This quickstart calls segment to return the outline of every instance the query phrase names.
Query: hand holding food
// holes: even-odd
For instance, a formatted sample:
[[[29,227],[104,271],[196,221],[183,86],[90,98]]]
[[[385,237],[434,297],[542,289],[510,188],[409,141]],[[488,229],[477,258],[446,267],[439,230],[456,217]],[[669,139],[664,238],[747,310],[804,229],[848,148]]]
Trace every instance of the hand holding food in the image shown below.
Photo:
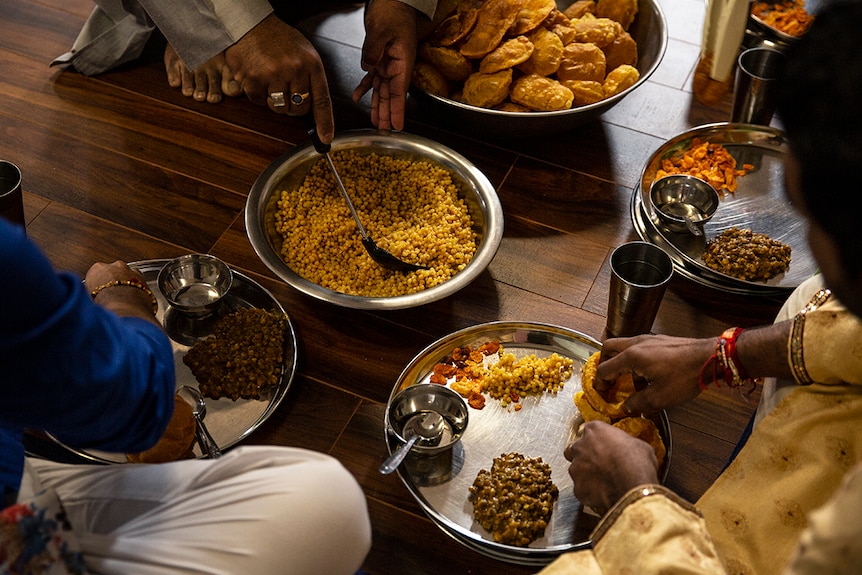
[[[600,512],[606,511],[621,497],[631,489],[640,485],[658,483],[658,463],[654,452],[650,445],[630,435],[623,430],[599,421],[584,423],[581,437],[566,448],[565,457],[570,461],[569,474],[573,478],[575,496],[586,506]]]

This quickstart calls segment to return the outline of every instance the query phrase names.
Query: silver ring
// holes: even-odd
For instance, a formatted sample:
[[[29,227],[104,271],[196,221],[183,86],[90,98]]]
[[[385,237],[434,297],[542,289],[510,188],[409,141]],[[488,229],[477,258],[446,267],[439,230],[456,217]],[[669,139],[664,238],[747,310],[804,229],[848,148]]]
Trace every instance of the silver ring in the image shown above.
[[[274,92],[269,95],[273,102],[273,107],[285,107],[286,103],[283,92]]]
[[[302,105],[306,100],[309,96],[308,92],[301,93],[293,92],[290,97],[291,102],[296,105]]]

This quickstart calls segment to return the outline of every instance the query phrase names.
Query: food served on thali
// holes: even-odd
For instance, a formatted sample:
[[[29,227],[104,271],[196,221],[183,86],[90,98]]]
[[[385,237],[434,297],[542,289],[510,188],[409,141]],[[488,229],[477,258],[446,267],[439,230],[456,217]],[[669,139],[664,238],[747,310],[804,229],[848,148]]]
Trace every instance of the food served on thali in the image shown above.
[[[482,468],[470,488],[469,498],[472,503],[474,519],[491,534],[496,542],[516,546],[527,546],[543,535],[553,512],[553,506],[559,495],[558,489],[552,480],[550,466],[539,457],[531,458],[512,452],[494,458],[490,471]]]
[[[325,160],[315,163],[301,184],[294,189],[281,189],[273,225],[283,240],[279,255],[290,269],[307,280],[336,292],[365,297],[390,297],[420,292],[445,282],[464,269],[476,254],[478,238],[471,213],[448,169],[428,161],[414,160],[375,153],[362,154],[353,149],[330,153],[364,226],[379,247],[408,262],[424,265],[430,268],[403,273],[385,269],[371,259],[362,244],[360,234]]]
[[[585,421],[599,420],[611,424],[648,443],[653,447],[660,466],[666,457],[666,448],[656,425],[652,420],[644,417],[630,417],[623,409],[624,401],[637,390],[631,374],[622,374],[608,391],[600,392],[593,387],[601,352],[597,351],[590,356],[582,367],[582,390],[575,394],[574,401]]]
[[[161,463],[192,458],[193,454],[192,450],[195,438],[196,421],[190,405],[178,395],[174,396],[174,411],[168,425],[159,441],[153,447],[143,452],[126,454],[127,460],[132,463]]]
[[[709,142],[695,137],[687,149],[668,158],[663,158],[655,176],[655,180],[674,174],[688,174],[699,178],[709,183],[720,193],[724,191],[734,193],[738,187],[738,178],[755,168],[750,164],[744,164],[738,169],[736,160],[721,144]]]
[[[766,281],[786,271],[791,262],[791,247],[764,234],[747,229],[732,227],[722,232],[707,243],[706,249],[702,257],[708,267],[723,274],[747,281]]]
[[[210,336],[194,345],[183,358],[183,362],[189,367],[197,380],[201,394],[212,399],[229,398],[235,401],[239,399],[260,399],[262,394],[278,385],[284,361],[284,347],[288,320],[283,315],[256,308],[244,308],[224,316],[218,320]]]
[[[638,11],[638,0],[578,0],[561,12],[553,0],[458,0],[440,24],[420,43],[412,83],[426,92],[478,107],[510,111],[558,111],[595,103],[623,91],[639,81],[637,44],[628,31]]]
[[[450,388],[466,398],[469,405],[477,410],[485,406],[485,394],[500,401],[500,407],[507,407],[511,403],[516,411],[521,409],[520,397],[531,395],[537,396],[546,393],[557,393],[571,376],[573,369],[573,360],[555,353],[541,359],[532,353],[517,360],[513,353],[505,352],[499,341],[485,342],[475,348],[471,346],[457,347],[439,363],[434,366],[430,382],[444,385],[451,381]]]
[[[814,15],[808,13],[805,7],[805,0],[784,0],[779,2],[769,1],[771,2],[761,1],[753,2],[751,8],[751,14],[755,16],[763,23],[785,34],[792,36],[801,36],[810,26],[814,19]]]

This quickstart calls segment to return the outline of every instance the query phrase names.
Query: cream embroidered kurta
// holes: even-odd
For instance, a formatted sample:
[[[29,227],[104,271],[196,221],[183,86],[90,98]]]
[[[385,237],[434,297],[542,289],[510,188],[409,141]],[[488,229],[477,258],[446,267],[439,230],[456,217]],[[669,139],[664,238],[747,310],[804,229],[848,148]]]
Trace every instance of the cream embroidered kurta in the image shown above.
[[[594,550],[566,554],[542,571],[542,575],[570,573],[720,573],[757,574],[784,573],[796,575],[862,572],[862,375],[862,323],[832,298],[805,317],[802,345],[805,368],[811,378],[824,383],[793,386],[759,422],[739,455],[693,508],[660,493],[644,497],[629,497],[635,501],[611,510],[593,534]],[[820,287],[817,278],[801,285],[786,307],[790,318],[806,299]],[[775,389],[788,389],[779,382]]]

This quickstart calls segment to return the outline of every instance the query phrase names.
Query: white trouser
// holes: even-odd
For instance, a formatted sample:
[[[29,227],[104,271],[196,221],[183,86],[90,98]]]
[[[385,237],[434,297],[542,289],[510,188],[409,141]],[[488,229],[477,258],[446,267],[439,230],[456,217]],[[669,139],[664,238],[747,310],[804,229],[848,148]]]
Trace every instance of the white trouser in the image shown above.
[[[72,465],[28,458],[19,500],[23,500],[42,487],[53,487],[64,507],[90,570],[103,575],[206,574],[353,575],[360,567],[371,545],[371,531],[365,497],[355,479],[338,461],[324,454],[295,448],[252,446],[236,448],[215,460],[190,460],[164,464]]]

